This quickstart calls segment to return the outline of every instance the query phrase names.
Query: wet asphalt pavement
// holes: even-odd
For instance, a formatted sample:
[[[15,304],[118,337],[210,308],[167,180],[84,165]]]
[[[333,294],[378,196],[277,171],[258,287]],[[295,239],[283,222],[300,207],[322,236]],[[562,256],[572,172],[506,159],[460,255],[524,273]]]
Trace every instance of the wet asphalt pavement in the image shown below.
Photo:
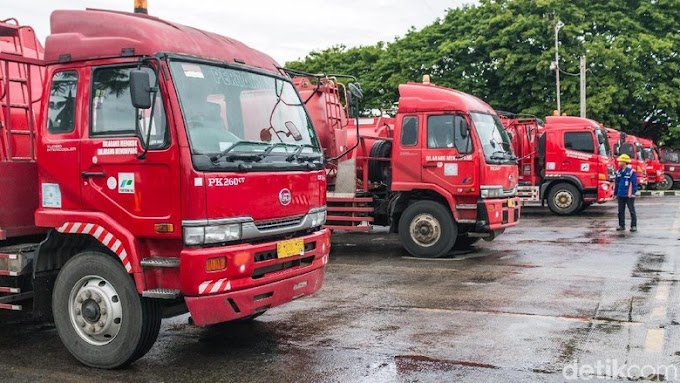
[[[157,342],[148,355],[128,368],[108,372],[81,367],[66,351],[52,325],[4,324],[0,327],[0,382],[415,382],[566,381],[581,369],[581,378],[594,378],[587,366],[603,365],[599,378],[624,377],[651,380],[680,379],[680,344],[680,197],[647,197],[638,199],[639,233],[616,233],[616,203],[591,207],[578,217],[555,217],[545,208],[524,208],[521,223],[491,243],[481,242],[472,251],[454,252],[449,258],[437,260],[412,259],[403,253],[394,234],[335,234],[325,284],[320,293],[271,310],[251,323],[199,328],[187,324],[187,315],[165,320]],[[622,372],[620,366],[634,367]]]

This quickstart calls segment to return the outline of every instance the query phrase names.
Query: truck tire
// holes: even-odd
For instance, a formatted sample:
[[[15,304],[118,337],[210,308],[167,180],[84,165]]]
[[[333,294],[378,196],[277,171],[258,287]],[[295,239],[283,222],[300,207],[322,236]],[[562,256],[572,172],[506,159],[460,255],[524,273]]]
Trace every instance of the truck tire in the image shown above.
[[[388,162],[376,160],[369,160],[368,163],[369,177],[369,181],[374,182],[381,182],[386,183],[388,176],[387,171],[389,170],[390,166]],[[369,156],[377,158],[389,158],[391,155],[392,144],[390,141],[382,140],[376,140],[371,148]]]
[[[662,191],[669,190],[673,187],[673,181],[672,177],[668,174],[664,174],[664,181],[661,182],[657,184],[657,189]]]
[[[400,239],[404,247],[411,255],[421,258],[438,258],[444,256],[452,249],[457,237],[457,227],[450,212],[446,207],[439,203],[431,201],[418,201],[407,207],[400,218],[399,225],[399,233]]]
[[[482,238],[478,237],[458,236],[458,237],[453,247],[454,249],[459,250],[466,249],[470,248],[473,244],[477,243]]]
[[[581,194],[575,186],[567,183],[559,183],[551,188],[548,197],[548,204],[550,209],[554,214],[561,215],[571,215],[578,211],[581,207],[583,203]]]
[[[85,365],[96,368],[111,369],[127,365],[144,356],[153,345],[159,332],[161,321],[161,307],[156,300],[141,297],[138,293],[131,277],[118,260],[106,254],[93,251],[85,251],[69,260],[59,273],[55,282],[52,301],[55,326],[64,345],[73,356]]]

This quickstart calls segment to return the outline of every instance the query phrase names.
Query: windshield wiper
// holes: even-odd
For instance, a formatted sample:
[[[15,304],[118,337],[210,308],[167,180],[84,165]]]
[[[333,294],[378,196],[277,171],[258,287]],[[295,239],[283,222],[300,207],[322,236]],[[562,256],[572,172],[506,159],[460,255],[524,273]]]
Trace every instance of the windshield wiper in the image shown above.
[[[300,155],[304,149],[305,148],[310,148],[314,149],[317,148],[313,145],[309,144],[302,144],[297,147],[296,151],[286,158],[286,161],[291,162],[301,159],[308,160],[318,159],[321,156],[308,156],[300,157]]]
[[[234,159],[253,160],[257,160],[261,159],[261,153],[231,153],[232,150],[239,146],[244,145],[271,145],[265,142],[257,141],[242,140],[236,142],[215,156],[211,157],[211,161],[215,162],[221,158],[225,158],[228,160]]]

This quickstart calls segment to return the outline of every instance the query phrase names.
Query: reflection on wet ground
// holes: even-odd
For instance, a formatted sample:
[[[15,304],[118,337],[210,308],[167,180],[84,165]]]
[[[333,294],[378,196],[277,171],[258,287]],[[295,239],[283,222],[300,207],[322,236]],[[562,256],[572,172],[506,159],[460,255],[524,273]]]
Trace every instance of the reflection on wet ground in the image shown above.
[[[639,198],[637,205],[640,222],[638,233],[616,233],[616,205],[593,206],[577,217],[556,217],[540,207],[524,208],[520,227],[511,229],[491,243],[481,241],[471,250],[453,252],[445,259],[425,260],[408,257],[393,234],[335,234],[324,287],[318,294],[272,310],[252,322],[197,328],[189,324],[187,315],[165,320],[158,342],[149,354],[127,369],[111,371],[92,370],[79,365],[64,350],[52,325],[4,323],[0,330],[0,381],[5,382],[308,382],[565,381],[571,367],[616,361],[620,364],[680,366],[680,335],[678,269],[680,226],[680,198]],[[639,373],[634,378],[671,380],[674,376],[656,371]],[[600,378],[616,374],[604,371]]]

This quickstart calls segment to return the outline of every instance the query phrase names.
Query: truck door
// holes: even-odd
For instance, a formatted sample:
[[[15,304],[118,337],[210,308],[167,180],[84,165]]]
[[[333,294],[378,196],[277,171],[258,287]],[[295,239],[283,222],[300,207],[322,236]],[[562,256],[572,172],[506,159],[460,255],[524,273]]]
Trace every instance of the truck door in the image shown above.
[[[153,117],[148,110],[137,110],[131,104],[129,77],[131,67],[109,66],[93,69],[89,97],[89,129],[82,141],[81,158],[82,196],[83,208],[104,212],[136,235],[144,237],[155,236],[154,223],[171,223],[179,230],[179,164],[177,147],[170,145],[170,133],[164,108],[162,91],[156,95]],[[146,140],[146,132],[150,125],[151,132],[148,153],[142,158],[138,157],[143,152],[142,140]],[[155,74],[150,68],[146,68],[151,77],[151,83],[155,83]],[[143,137],[139,137],[136,128],[136,123],[140,124]]]
[[[423,149],[421,155],[422,177],[423,183],[435,184],[448,190],[452,195],[463,194],[478,182],[478,167],[472,154],[473,150],[472,132],[469,128],[469,123],[462,114],[448,114],[446,115],[431,115],[427,117],[426,126],[426,136],[422,145]]]
[[[595,188],[597,184],[598,156],[596,151],[595,138],[593,132],[589,130],[580,130],[578,131],[565,131],[563,136],[564,142],[565,154],[561,161],[557,161],[556,166],[556,173],[566,175],[576,176],[582,182],[584,187],[592,187],[592,175],[595,174]]]
[[[78,82],[83,72],[75,69],[64,69],[52,73],[47,110],[43,110],[44,120],[40,144],[38,149],[41,200],[39,208],[52,209],[77,210],[81,208],[81,180],[78,165],[80,158],[80,132],[81,122],[85,117],[79,106],[83,91],[87,88],[86,84]],[[27,178],[32,175],[26,174]]]
[[[420,183],[422,167],[420,166],[421,148],[420,144],[422,140],[421,134],[422,126],[419,116],[411,115],[407,115],[400,119],[401,123],[399,131],[393,142],[395,146],[392,151],[393,163],[393,186],[400,184],[407,184]]]

